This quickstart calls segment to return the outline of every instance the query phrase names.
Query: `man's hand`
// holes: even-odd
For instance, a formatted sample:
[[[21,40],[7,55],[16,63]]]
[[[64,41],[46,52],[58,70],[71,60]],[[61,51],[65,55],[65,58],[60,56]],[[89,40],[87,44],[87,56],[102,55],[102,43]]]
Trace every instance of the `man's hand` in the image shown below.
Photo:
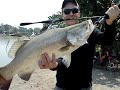
[[[52,69],[57,67],[58,63],[56,62],[56,58],[54,52],[52,55],[52,59],[50,59],[49,55],[47,53],[43,53],[45,54],[42,54],[42,60],[39,60],[39,65],[40,69]]]
[[[109,17],[110,18],[106,20],[106,23],[109,25],[111,25],[116,18],[117,18],[120,13],[120,10],[118,6],[116,5],[112,5],[106,12],[106,13]]]

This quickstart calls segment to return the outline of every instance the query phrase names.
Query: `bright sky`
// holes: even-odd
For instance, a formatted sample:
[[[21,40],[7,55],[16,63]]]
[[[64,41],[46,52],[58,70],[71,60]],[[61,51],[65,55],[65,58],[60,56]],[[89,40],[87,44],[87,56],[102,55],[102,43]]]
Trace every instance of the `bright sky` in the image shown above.
[[[61,11],[61,7],[62,3],[63,0],[0,0],[0,23],[12,25],[13,26],[17,26],[15,27],[19,26],[20,23],[27,22],[39,22],[43,20],[47,20],[49,15],[50,17],[51,15],[57,13],[55,12]],[[41,29],[42,25],[42,24],[32,24],[34,25],[23,26],[29,28],[40,27]]]

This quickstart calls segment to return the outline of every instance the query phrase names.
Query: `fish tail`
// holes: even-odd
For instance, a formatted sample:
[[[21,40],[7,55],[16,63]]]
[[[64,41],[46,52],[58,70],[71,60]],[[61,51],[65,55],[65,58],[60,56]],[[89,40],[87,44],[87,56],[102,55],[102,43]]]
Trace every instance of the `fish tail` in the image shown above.
[[[4,83],[6,81],[2,75],[0,73],[0,85]]]
[[[0,73],[0,90],[8,90],[10,86],[12,80],[6,80]]]

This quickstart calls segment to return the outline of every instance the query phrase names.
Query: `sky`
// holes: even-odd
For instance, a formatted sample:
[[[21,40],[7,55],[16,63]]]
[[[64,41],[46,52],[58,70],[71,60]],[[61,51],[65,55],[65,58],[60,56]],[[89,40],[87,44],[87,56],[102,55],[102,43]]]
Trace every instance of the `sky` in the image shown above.
[[[61,11],[61,7],[62,3],[63,0],[0,0],[0,23],[7,24],[17,27],[18,27],[20,23],[27,22],[39,22],[43,20],[47,20],[49,16],[51,16],[53,14],[58,13],[56,12]],[[42,26],[42,24],[35,24],[31,25],[28,25],[23,27],[29,28],[33,28],[37,27],[41,28]]]

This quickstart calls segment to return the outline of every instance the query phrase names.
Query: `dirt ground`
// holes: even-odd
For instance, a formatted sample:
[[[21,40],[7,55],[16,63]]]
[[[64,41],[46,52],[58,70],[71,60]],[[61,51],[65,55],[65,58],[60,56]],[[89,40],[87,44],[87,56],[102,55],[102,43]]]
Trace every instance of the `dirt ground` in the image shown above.
[[[29,81],[25,81],[20,79],[17,75],[15,76],[14,77],[11,85],[9,89],[10,90],[53,90],[54,87],[56,82],[56,78],[55,77],[56,73],[55,71],[51,71],[47,69],[45,70],[39,69],[39,68],[35,70],[31,77]],[[118,72],[112,72],[105,70],[93,68],[93,90],[120,90],[120,72],[116,71]]]

